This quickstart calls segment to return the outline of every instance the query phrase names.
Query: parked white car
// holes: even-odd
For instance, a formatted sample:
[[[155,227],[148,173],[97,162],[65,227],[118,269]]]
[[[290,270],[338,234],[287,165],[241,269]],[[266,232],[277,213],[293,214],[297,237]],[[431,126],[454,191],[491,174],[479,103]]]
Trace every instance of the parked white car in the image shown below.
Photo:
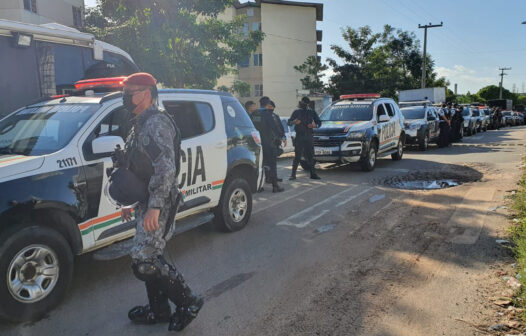
[[[294,152],[294,149],[293,140],[295,137],[295,132],[293,126],[289,126],[288,127],[287,122],[289,118],[285,117],[280,117],[281,121],[282,124],[285,131],[286,141],[286,143],[282,143],[282,148],[284,152],[285,153]]]

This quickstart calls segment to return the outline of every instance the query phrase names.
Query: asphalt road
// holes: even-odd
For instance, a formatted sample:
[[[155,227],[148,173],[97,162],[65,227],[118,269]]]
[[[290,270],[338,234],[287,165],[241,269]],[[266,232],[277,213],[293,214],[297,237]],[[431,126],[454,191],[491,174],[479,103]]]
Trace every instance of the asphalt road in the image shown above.
[[[244,230],[230,235],[216,231],[212,225],[206,225],[178,236],[171,241],[166,253],[169,260],[174,261],[192,287],[206,297],[206,303],[197,319],[181,334],[188,335],[361,335],[403,335],[412,333],[396,330],[397,323],[404,319],[388,308],[400,300],[393,294],[402,284],[414,281],[427,281],[414,274],[412,264],[404,256],[421,256],[446,246],[470,246],[485,238],[488,230],[471,225],[476,215],[484,222],[487,211],[496,199],[496,186],[483,183],[499,176],[515,176],[525,151],[526,127],[515,127],[467,137],[463,143],[440,149],[433,147],[428,151],[406,150],[402,161],[395,162],[388,158],[379,159],[375,172],[365,173],[355,166],[322,165],[320,171],[321,181],[311,181],[306,173],[298,173],[298,180],[292,183],[284,181],[285,193],[273,194],[268,190],[254,196],[254,207],[250,223]],[[144,287],[131,273],[129,257],[107,262],[94,261],[89,254],[76,258],[73,284],[65,301],[40,322],[15,325],[6,323],[0,324],[0,335],[167,335],[167,325],[137,326],[127,320],[127,312],[132,306],[146,303]],[[396,181],[407,176],[439,176],[443,171],[446,176],[460,172],[467,183],[459,187],[434,192],[422,191],[412,192],[390,188],[383,182]],[[458,261],[459,255],[440,257],[451,265],[468,264],[464,267],[476,268],[485,254],[466,249],[464,261]],[[289,176],[291,159],[286,158],[279,161],[279,175],[285,179]],[[451,206],[465,204],[467,199],[476,199],[470,208]],[[379,311],[385,324],[369,323],[378,318]],[[378,301],[386,304],[373,310]],[[420,327],[439,328],[425,323]],[[435,317],[427,316],[428,320],[441,321]]]

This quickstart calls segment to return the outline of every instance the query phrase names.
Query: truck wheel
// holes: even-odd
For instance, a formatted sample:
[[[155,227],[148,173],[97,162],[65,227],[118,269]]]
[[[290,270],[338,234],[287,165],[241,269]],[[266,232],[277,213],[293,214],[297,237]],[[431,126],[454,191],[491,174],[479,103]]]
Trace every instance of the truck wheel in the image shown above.
[[[71,282],[73,271],[73,255],[69,244],[61,234],[50,228],[39,226],[19,226],[4,233],[0,238],[0,315],[9,320],[18,322],[38,320],[55,307],[64,297]]]
[[[361,167],[363,171],[365,171],[369,172],[374,170],[377,158],[378,147],[377,146],[376,142],[372,142],[370,145],[369,151],[367,155],[362,159],[361,163]]]
[[[400,138],[397,147],[397,152],[391,155],[392,159],[392,160],[397,161],[402,159],[403,155],[403,148],[404,150],[403,140],[404,139]]]
[[[424,137],[420,142],[419,145],[419,149],[422,151],[426,151],[428,148],[429,143],[430,139],[429,133],[426,133]]]
[[[242,178],[236,177],[229,181],[223,191],[220,202],[215,212],[215,220],[216,224],[222,231],[231,232],[239,231],[247,225],[251,215],[252,207],[252,193],[248,182]]]

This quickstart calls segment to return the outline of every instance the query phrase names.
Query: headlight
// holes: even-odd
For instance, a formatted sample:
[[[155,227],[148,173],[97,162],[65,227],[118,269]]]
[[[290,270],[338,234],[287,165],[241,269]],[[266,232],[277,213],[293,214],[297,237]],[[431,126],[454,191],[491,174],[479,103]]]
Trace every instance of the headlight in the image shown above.
[[[365,136],[366,130],[361,130],[363,131],[357,131],[349,132],[347,136],[347,139],[350,140],[360,140]]]

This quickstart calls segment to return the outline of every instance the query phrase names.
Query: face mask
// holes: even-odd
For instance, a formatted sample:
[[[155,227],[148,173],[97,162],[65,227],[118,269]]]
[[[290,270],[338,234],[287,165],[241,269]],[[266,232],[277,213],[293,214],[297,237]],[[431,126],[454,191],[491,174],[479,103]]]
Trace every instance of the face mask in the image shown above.
[[[133,113],[133,112],[137,106],[137,105],[133,103],[133,94],[124,94],[123,97],[123,104],[126,109],[131,113]]]

